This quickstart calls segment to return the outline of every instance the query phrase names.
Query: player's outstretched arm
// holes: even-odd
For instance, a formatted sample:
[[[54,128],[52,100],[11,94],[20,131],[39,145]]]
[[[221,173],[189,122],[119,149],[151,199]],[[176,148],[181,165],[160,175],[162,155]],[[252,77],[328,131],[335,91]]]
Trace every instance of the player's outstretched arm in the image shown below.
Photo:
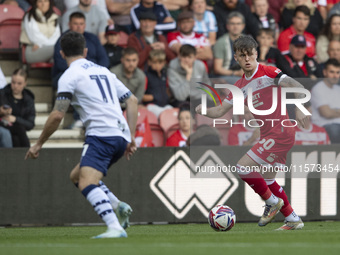
[[[218,118],[222,116],[227,113],[231,108],[232,110],[233,105],[223,100],[222,105],[221,105],[209,108],[207,108],[207,111],[205,116],[212,118]],[[197,114],[201,114],[202,116],[202,105],[198,105],[195,110]]]
[[[63,99],[61,100],[56,100],[54,109],[53,110],[50,114],[45,124],[42,132],[36,144],[31,147],[27,152],[25,158],[26,159],[31,158],[36,159],[39,155],[39,151],[41,150],[42,146],[48,139],[58,128],[60,124],[60,123],[64,117],[67,110],[70,104],[70,100],[68,99]]]
[[[300,83],[294,79],[288,76],[286,76],[280,80],[279,85],[283,87],[287,87],[304,88],[304,86]],[[296,109],[296,119],[300,126],[304,128],[306,127],[308,120],[309,116],[305,115],[297,106]],[[294,93],[296,99],[304,98],[305,96],[305,94],[299,93]]]
[[[137,150],[137,145],[136,147],[134,136],[135,138],[135,133],[137,121],[138,109],[138,99],[133,95],[131,95],[126,101],[126,108],[127,120],[131,134],[131,143],[129,143],[126,149],[125,154],[127,159],[129,160],[133,153]]]

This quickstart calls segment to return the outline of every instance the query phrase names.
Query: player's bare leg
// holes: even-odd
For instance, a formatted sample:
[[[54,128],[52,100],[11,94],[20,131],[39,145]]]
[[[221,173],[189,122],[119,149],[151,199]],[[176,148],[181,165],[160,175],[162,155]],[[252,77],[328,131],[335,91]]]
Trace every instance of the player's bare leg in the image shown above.
[[[293,230],[302,229],[304,225],[304,224],[301,219],[294,211],[290,204],[287,196],[283,188],[276,182],[275,177],[277,173],[278,172],[272,169],[272,171],[268,171],[262,174],[268,186],[274,195],[275,195],[280,198],[284,201],[284,204],[281,209],[280,212],[284,215],[285,219],[285,224],[276,230]]]
[[[115,212],[121,226],[125,229],[129,227],[130,226],[129,222],[129,218],[131,215],[133,211],[131,207],[126,203],[119,200],[110,190],[101,179],[98,186],[105,192],[109,199],[112,207],[114,211]],[[75,184],[76,187],[78,187],[80,171],[80,164],[77,164],[73,170],[71,171],[70,176],[71,181]]]
[[[79,181],[80,167],[80,163],[78,163],[72,170],[70,174],[70,180],[74,183],[77,188],[78,186]]]
[[[79,175],[79,181],[78,186],[82,193],[90,203],[98,214],[106,224],[108,228],[107,231],[102,234],[93,238],[114,238],[127,237],[125,230],[121,227],[108,197],[105,193],[98,185],[103,176],[103,173],[91,167],[84,166],[80,168]]]
[[[259,164],[257,163],[246,154],[239,160],[237,165],[238,173],[242,180],[246,182],[265,202],[266,204],[264,212],[258,224],[260,226],[264,226],[271,222],[284,204],[282,199],[274,195],[269,188],[261,174],[256,171],[259,171]]]

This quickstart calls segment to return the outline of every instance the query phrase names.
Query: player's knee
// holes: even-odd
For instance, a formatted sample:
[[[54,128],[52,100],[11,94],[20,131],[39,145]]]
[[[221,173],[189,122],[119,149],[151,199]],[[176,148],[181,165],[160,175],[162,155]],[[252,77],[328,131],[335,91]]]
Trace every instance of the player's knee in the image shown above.
[[[79,182],[79,180],[78,175],[74,172],[76,171],[71,171],[69,178],[70,178],[70,179],[74,184]]]

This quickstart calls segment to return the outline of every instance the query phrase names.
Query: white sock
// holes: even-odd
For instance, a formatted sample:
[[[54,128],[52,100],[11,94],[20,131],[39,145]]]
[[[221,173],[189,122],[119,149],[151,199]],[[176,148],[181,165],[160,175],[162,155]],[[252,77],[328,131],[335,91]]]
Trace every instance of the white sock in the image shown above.
[[[289,216],[285,217],[285,220],[291,222],[296,222],[300,220],[300,218],[295,212],[294,210]]]
[[[94,209],[106,224],[109,229],[113,228],[118,229],[123,229],[120,225],[116,215],[114,212],[111,204],[108,197],[102,189],[95,185],[90,185],[84,189],[82,193],[87,196],[86,197],[89,202],[90,202]]]
[[[265,199],[265,203],[268,205],[275,205],[279,202],[278,197],[276,197],[273,193],[266,201]]]
[[[114,210],[116,210],[118,206],[118,204],[120,201],[109,189],[102,180],[101,182],[100,180],[99,184],[99,188],[100,188],[105,192],[109,199]]]

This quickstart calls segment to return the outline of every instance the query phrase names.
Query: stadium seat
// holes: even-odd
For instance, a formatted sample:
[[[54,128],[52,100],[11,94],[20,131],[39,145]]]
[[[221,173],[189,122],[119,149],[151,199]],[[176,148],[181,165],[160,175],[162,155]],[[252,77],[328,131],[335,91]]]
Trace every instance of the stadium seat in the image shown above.
[[[230,111],[221,117],[217,119],[221,119],[229,121],[225,124],[217,125],[214,127],[219,131],[221,138],[221,145],[228,145],[228,134],[230,127],[230,123],[233,116],[232,115],[232,111]],[[197,114],[196,117],[196,122],[197,126],[203,125],[205,124],[206,125],[213,126],[213,119],[212,119],[208,117]]]
[[[178,129],[178,118],[179,108],[174,108],[165,110],[160,114],[159,119],[160,126],[161,126],[165,133],[166,134],[170,129],[174,129],[174,128]]]
[[[150,125],[151,132],[152,136],[152,140],[154,147],[161,147],[165,146],[165,143],[164,132],[159,125],[158,127],[156,126]]]
[[[19,41],[21,30],[21,22],[24,15],[24,11],[20,8],[12,5],[1,4],[0,7],[0,53],[8,53],[12,54],[14,53],[18,54],[20,52],[19,45]]]
[[[199,126],[205,124],[211,126],[213,126],[213,119],[199,114],[196,114],[196,125]],[[232,115],[232,111],[230,111],[226,113],[226,114],[219,118],[215,118],[217,119],[221,119],[229,121],[225,124],[223,124],[224,127],[230,127],[230,123],[233,116]],[[221,126],[223,126],[222,125],[218,125]]]
[[[28,64],[25,57],[25,53],[27,45],[23,44],[20,44],[21,51],[20,52],[20,60],[22,65],[26,67],[28,73],[30,69],[40,69],[51,68],[53,67],[53,63],[47,62],[40,62]]]
[[[165,137],[163,129],[162,129],[158,123],[158,120],[155,114],[149,111],[145,108],[143,107],[139,107],[138,109],[137,126],[141,124],[144,120],[146,116],[147,116],[151,131],[153,139],[153,143],[155,147],[160,147],[165,145]],[[126,111],[123,112],[125,119],[126,117]]]

